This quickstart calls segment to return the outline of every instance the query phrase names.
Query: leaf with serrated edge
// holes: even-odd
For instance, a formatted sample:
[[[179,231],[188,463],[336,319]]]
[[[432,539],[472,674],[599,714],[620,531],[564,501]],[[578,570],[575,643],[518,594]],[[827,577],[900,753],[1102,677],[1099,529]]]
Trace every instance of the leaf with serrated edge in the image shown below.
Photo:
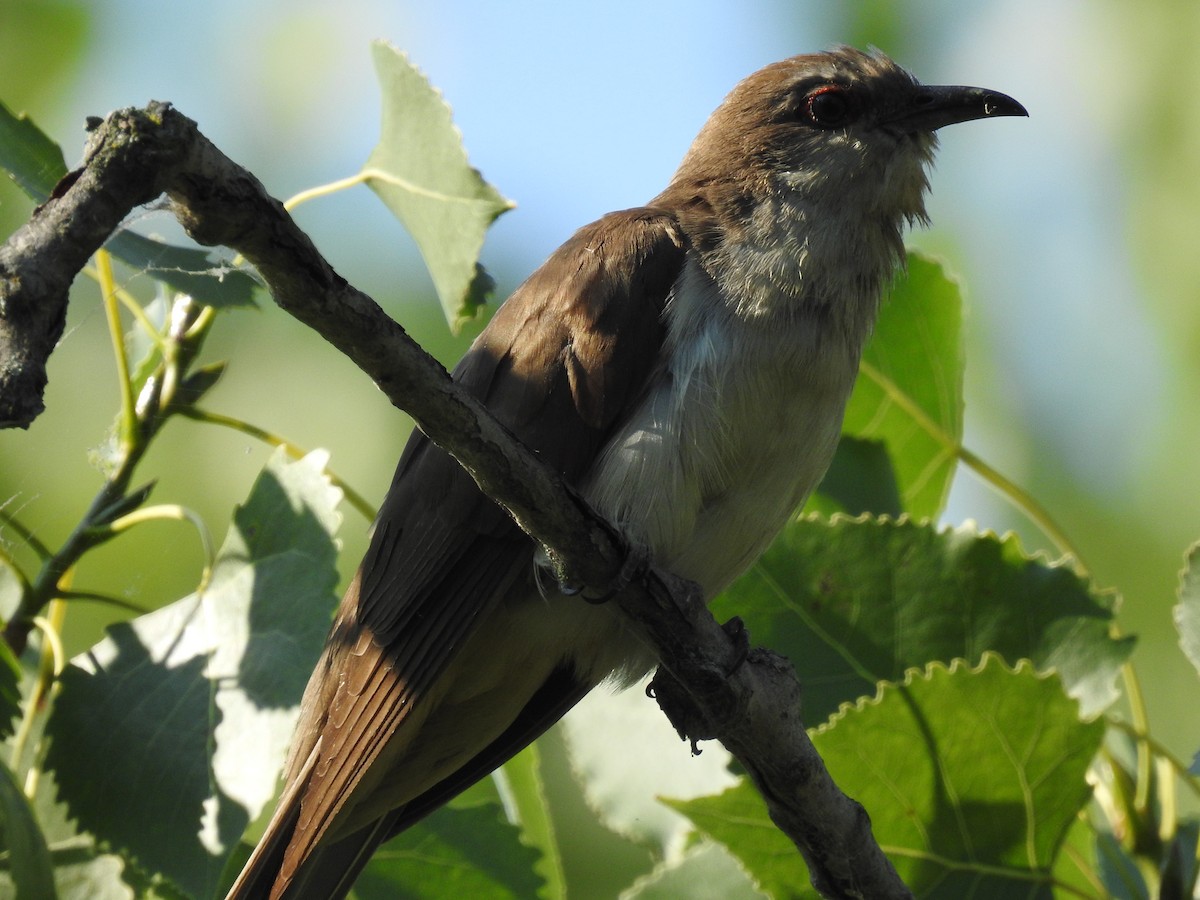
[[[1103,721],[1082,722],[1077,704],[1064,695],[1058,677],[1035,674],[1027,664],[1011,670],[989,653],[977,669],[960,662],[908,672],[902,684],[883,684],[875,698],[844,707],[829,724],[813,731],[814,744],[841,789],[864,805],[871,817],[873,833],[906,884],[921,898],[1051,897],[1051,867],[1067,833],[1091,794],[1085,773],[1103,738]],[[813,896],[803,863],[788,839],[774,828],[757,793],[746,783],[722,795],[673,805],[689,816],[703,832],[727,846],[771,896]]]
[[[0,762],[0,838],[14,885],[19,896],[50,898],[56,897],[51,859],[46,841],[32,810],[13,773],[4,762]]]
[[[441,809],[380,847],[355,884],[355,895],[362,900],[380,900],[402,896],[411,900],[432,900],[449,897],[471,898],[475,900],[509,900],[537,897],[542,879],[534,872],[538,851],[521,844],[519,829],[506,821],[502,807],[495,803],[468,806],[452,805]]]
[[[721,844],[711,841],[704,841],[671,858],[661,861],[651,873],[638,879],[632,886],[621,893],[621,900],[677,900],[682,897],[691,900],[766,900],[766,896],[757,890],[737,860]]]
[[[962,657],[974,663],[989,649],[1010,661],[1030,658],[1039,670],[1056,668],[1087,714],[1093,715],[1116,699],[1115,678],[1132,649],[1132,638],[1115,639],[1109,634],[1117,598],[1097,591],[1068,568],[1024,553],[1015,535],[997,536],[967,528],[938,530],[930,524],[901,520],[835,517],[831,522],[805,518],[790,524],[753,568],[712,604],[717,618],[741,615],[754,639],[791,659],[805,688],[805,717],[815,724],[843,703],[872,692],[877,681],[895,680],[908,668]]]
[[[881,308],[873,335],[865,348],[860,373],[844,418],[843,433],[858,438],[885,442],[906,511],[915,518],[935,518],[943,508],[957,464],[957,449],[962,439],[964,354],[962,342],[962,291],[958,281],[947,275],[941,262],[918,252],[909,252],[907,271],[899,274]]]
[[[132,853],[148,870],[161,872],[195,896],[210,895],[231,848],[270,799],[295,720],[300,697],[326,633],[337,579],[333,533],[340,519],[334,507],[341,497],[322,472],[326,454],[316,453],[292,463],[278,450],[270,459],[245,504],[237,509],[206,590],[130,622],[111,627],[106,638],[66,668],[47,728],[52,744],[46,761],[73,816],[100,839]]]
[[[381,138],[364,167],[367,182],[414,238],[426,263],[449,322],[455,330],[472,318],[492,288],[492,282],[477,262],[490,223],[513,206],[469,165],[462,141],[444,99],[400,51],[384,42],[375,42],[372,49],[383,96]]]
[[[728,770],[730,755],[719,743],[706,745],[703,753],[696,757],[645,692],[648,678],[624,691],[593,690],[564,719],[560,727],[571,764],[589,806],[608,829],[632,840],[658,846],[666,856],[677,855],[688,839],[691,828],[684,819],[657,801],[658,795],[686,798],[711,794],[730,786],[736,779]],[[614,740],[637,749],[637,764],[632,766],[629,754],[611,752]]]

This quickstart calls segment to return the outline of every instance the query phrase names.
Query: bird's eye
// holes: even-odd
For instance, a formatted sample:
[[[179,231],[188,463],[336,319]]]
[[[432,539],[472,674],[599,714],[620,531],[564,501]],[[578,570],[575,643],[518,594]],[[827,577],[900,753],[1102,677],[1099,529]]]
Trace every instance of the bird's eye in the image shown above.
[[[815,125],[826,128],[836,128],[847,124],[854,118],[854,105],[846,90],[838,85],[826,85],[812,91],[805,97],[804,112],[808,120]]]

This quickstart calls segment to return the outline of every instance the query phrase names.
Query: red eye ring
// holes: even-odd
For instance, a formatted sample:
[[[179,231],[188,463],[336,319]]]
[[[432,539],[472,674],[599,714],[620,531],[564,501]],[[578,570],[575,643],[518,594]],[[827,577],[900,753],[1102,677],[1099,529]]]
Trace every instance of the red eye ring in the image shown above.
[[[812,91],[805,96],[804,111],[807,118],[812,124],[825,128],[836,128],[846,124],[854,118],[853,104],[848,91],[839,85],[827,84]]]

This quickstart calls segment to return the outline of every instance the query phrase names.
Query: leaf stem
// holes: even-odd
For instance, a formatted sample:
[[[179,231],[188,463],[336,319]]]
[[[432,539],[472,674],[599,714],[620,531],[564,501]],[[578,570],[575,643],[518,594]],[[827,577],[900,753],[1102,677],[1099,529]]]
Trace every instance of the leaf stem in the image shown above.
[[[1200,799],[1200,779],[1190,771],[1190,766],[1175,755],[1169,749],[1147,732],[1139,729],[1136,725],[1120,720],[1110,719],[1107,724],[1131,736],[1135,741],[1144,743],[1150,746],[1156,756],[1167,762],[1175,775]]]
[[[199,536],[205,557],[205,564],[196,592],[201,592],[207,587],[215,560],[215,551],[211,536],[204,521],[196,512],[178,504],[161,504],[135,510],[112,521],[106,526],[115,534],[147,521],[166,520],[187,521],[194,526]]]
[[[959,459],[980,478],[1020,510],[1051,542],[1060,554],[1071,557],[1076,572],[1082,577],[1089,577],[1089,570],[1079,549],[1043,506],[1027,491],[1005,476],[964,445],[958,445],[957,452]]]
[[[1059,553],[1070,559],[1074,569],[1081,578],[1090,578],[1090,571],[1079,549],[1045,507],[1028,492],[996,469],[939,426],[918,403],[880,370],[864,360],[860,367],[863,375],[874,381],[884,392],[888,399],[908,415],[918,426],[956,456],[961,462],[1014,506],[1047,537]],[[1148,713],[1138,677],[1131,663],[1127,662],[1122,667],[1122,675],[1132,719],[1139,735],[1146,736],[1149,731]],[[1153,760],[1149,741],[1141,737],[1137,744],[1137,777],[1134,804],[1138,814],[1144,814],[1149,808]],[[1114,637],[1120,634],[1119,628],[1113,625]]]
[[[860,366],[862,373],[876,383],[893,403],[897,406],[921,428],[1017,508],[1044,533],[1060,554],[1071,557],[1076,571],[1082,576],[1087,576],[1088,570],[1078,549],[1046,509],[1031,495],[945,431],[905,392],[881,371],[866,360]]]
[[[113,288],[114,295],[125,308],[142,327],[149,337],[161,350],[166,344],[166,339],[159,328],[155,325],[147,315],[144,309],[134,296],[124,289],[116,286],[112,283],[110,270],[110,282]],[[85,266],[81,272],[101,285],[105,284],[97,267]]]
[[[29,529],[25,526],[13,515],[5,511],[3,507],[0,507],[0,522],[12,529],[31,550],[42,560],[48,559],[52,554],[45,544]],[[7,555],[3,558],[7,561]]]
[[[148,610],[139,604],[108,594],[92,591],[66,590],[59,589],[58,598],[67,601],[91,601],[109,605],[137,615],[145,614]]]
[[[303,203],[344,190],[351,188],[366,181],[373,174],[367,169],[356,174],[327,184],[309,188],[294,195],[283,203],[284,208],[290,212]]]
[[[273,447],[282,447],[289,457],[297,460],[306,456],[308,451],[273,433],[237,418],[216,413],[193,406],[182,406],[176,410],[179,414],[196,421],[222,426],[242,433],[262,441]],[[366,499],[331,470],[325,470],[333,485],[342,491],[346,501],[368,521],[374,521],[377,511]]]
[[[102,249],[95,253],[96,266],[117,369],[121,401],[119,442],[123,449],[130,447],[135,439],[137,423],[135,405],[123,330],[121,324],[117,294],[110,253]]]
[[[27,756],[27,747],[39,715],[45,708],[45,702],[66,662],[65,654],[60,637],[66,613],[66,604],[58,599],[50,604],[48,617],[34,616],[32,623],[43,635],[43,639],[36,678],[18,728],[13,739],[10,760],[14,775],[18,775]],[[40,772],[35,760],[30,758],[23,789],[27,797],[32,800],[36,792]],[[62,580],[69,582],[71,576],[69,572]]]
[[[116,511],[126,514],[145,500],[148,489],[128,495],[130,481],[151,440],[169,416],[180,409],[173,396],[186,367],[199,351],[213,315],[208,308],[197,310],[191,298],[179,294],[168,316],[167,347],[158,371],[146,384],[140,404],[134,400],[112,279],[111,260],[102,250],[96,255],[118,370],[122,381],[122,410],[116,451],[106,467],[105,480],[83,516],[56,552],[44,559],[41,568],[21,597],[2,634],[17,655],[23,651],[27,637],[43,607],[58,597],[64,578],[85,552],[116,534],[111,525]]]

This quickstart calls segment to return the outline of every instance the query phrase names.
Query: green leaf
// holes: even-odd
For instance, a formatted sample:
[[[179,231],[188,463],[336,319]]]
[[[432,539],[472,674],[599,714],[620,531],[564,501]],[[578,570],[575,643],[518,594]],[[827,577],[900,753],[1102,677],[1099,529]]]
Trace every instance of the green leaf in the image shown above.
[[[493,288],[492,280],[477,262],[485,235],[493,220],[513,207],[469,165],[460,134],[452,122],[450,110],[441,96],[399,50],[381,41],[372,47],[383,96],[381,137],[363,169],[368,184],[412,235],[422,253],[449,322],[455,330],[472,318]]]
[[[1107,896],[1115,900],[1150,900],[1151,894],[1136,860],[1130,855],[1112,835],[1105,832],[1096,832],[1096,854],[1099,871]]]
[[[773,898],[819,897],[809,886],[808,872],[794,844],[771,821],[761,797],[748,781],[744,781],[718,795],[685,801],[665,799],[665,803],[688,817],[702,833],[725,846],[741,863],[761,890]]]
[[[746,873],[722,845],[711,841],[704,841],[679,856],[660,863],[651,874],[638,880],[632,887],[621,894],[621,900],[677,900],[682,897],[691,900],[763,900],[764,895],[755,888]]]
[[[20,687],[21,671],[19,662],[6,641],[0,641],[0,741],[9,736],[14,732],[14,722],[21,714],[21,704]]]
[[[122,228],[105,243],[106,249],[137,273],[146,275],[196,299],[200,303],[217,308],[256,307],[255,293],[261,289],[259,284],[247,270],[234,268],[227,262],[212,258],[207,251],[170,245]]]
[[[149,890],[136,891],[122,879],[129,874],[129,868],[121,858],[112,854],[97,855],[90,847],[76,850],[58,850],[53,854],[55,883],[58,889],[59,900],[134,900],[155,900],[160,897],[175,899],[178,895],[174,893],[160,893]]]
[[[54,881],[59,900],[134,900],[154,900],[154,895],[137,889],[136,867],[112,853],[101,852],[93,836],[80,830],[77,822],[72,821],[65,806],[55,801],[57,786],[53,772],[42,770],[37,779],[36,793],[30,803],[50,853]],[[41,744],[42,730],[35,724],[29,743]],[[0,897],[13,896],[7,892],[0,872]]]
[[[341,495],[322,473],[324,456],[316,453],[291,464],[277,450],[258,479],[245,505],[239,508],[218,556],[208,589],[130,622],[111,627],[107,637],[67,668],[46,731],[53,741],[46,761],[72,814],[100,839],[133,854],[149,871],[160,871],[196,897],[210,896],[219,879],[224,862],[246,827],[271,799],[305,684],[326,634],[336,580],[336,549],[331,537],[340,519],[334,508]]]
[[[1180,634],[1180,643],[1185,655],[1200,672],[1200,542],[1191,547],[1187,554],[1185,566],[1181,574],[1178,596],[1179,602],[1174,611],[1175,621]]]
[[[457,897],[487,900],[525,899],[538,896],[543,882],[534,870],[538,857],[537,851],[520,843],[519,829],[506,821],[500,804],[490,803],[468,807],[452,806],[444,807],[379,848],[355,884],[354,893],[362,900],[402,897],[411,900]]]
[[[545,788],[540,767],[540,747],[535,741],[503,765],[503,777],[516,819],[520,827],[523,842],[540,852],[536,870],[544,883],[538,896],[548,899],[562,897],[566,894],[565,880],[560,852],[545,794]]]
[[[608,830],[640,845],[660,848],[663,855],[673,856],[687,840],[692,828],[686,820],[657,800],[663,794],[681,799],[711,795],[737,782],[729,770],[730,754],[717,743],[706,744],[702,755],[693,756],[690,743],[681,739],[655,702],[646,695],[644,682],[621,691],[594,690],[566,717],[557,731],[564,740],[571,769],[589,808]],[[622,745],[637,748],[638,765],[631,765],[627,753],[613,753],[614,736],[618,736]]]
[[[6,170],[19,187],[39,203],[44,202],[60,179],[67,173],[67,167],[61,148],[43,132],[24,114],[16,115],[0,103],[0,168]]]
[[[908,258],[907,272],[898,277],[883,305],[873,337],[864,350],[859,377],[847,408],[843,431],[854,437],[885,442],[906,511],[917,519],[936,518],[942,509],[954,475],[963,426],[963,389],[962,302],[960,285],[945,274],[941,263],[913,251]]]
[[[20,98],[27,108],[47,109],[62,103],[65,91],[86,64],[90,39],[96,38],[96,23],[104,13],[88,5],[34,0],[3,0],[0,4],[3,25],[0,29],[0,82],[7,96]]]
[[[832,462],[805,511],[829,517],[838,512],[854,515],[866,513],[898,517],[904,512],[894,468],[884,441],[860,439],[843,433]]]
[[[840,704],[873,692],[877,681],[895,681],[909,668],[963,657],[974,665],[990,649],[1011,662],[1029,658],[1040,671],[1055,667],[1089,716],[1117,697],[1113,681],[1132,648],[1132,638],[1113,639],[1109,634],[1116,598],[1095,591],[1069,569],[1023,553],[1015,534],[999,538],[966,528],[940,531],[928,524],[838,517],[831,522],[805,518],[790,524],[756,565],[711,605],[718,619],[741,615],[755,641],[786,655],[794,664],[805,688],[805,716],[813,724],[833,712]]]
[[[1052,871],[1052,875],[1058,887],[1057,896],[1102,897],[1105,893],[1099,874],[1099,865],[1096,858],[1096,829],[1086,816],[1077,817],[1067,834]]]
[[[1103,722],[1080,722],[1078,705],[1065,696],[1057,677],[1035,675],[1026,664],[1011,671],[990,653],[976,670],[959,662],[908,674],[903,684],[883,684],[876,698],[848,708],[813,734],[814,744],[840,787],[868,810],[876,838],[916,896],[924,898],[1051,897],[1051,867],[1076,816],[1091,796],[1085,773],[1103,737]],[[746,783],[720,796],[676,804],[702,831],[727,846],[772,897],[815,896],[800,856],[787,838],[775,830],[757,793]]]
[[[36,818],[12,771],[4,762],[0,762],[0,848],[6,851],[8,867],[18,896],[51,900],[57,897],[49,849]]]

